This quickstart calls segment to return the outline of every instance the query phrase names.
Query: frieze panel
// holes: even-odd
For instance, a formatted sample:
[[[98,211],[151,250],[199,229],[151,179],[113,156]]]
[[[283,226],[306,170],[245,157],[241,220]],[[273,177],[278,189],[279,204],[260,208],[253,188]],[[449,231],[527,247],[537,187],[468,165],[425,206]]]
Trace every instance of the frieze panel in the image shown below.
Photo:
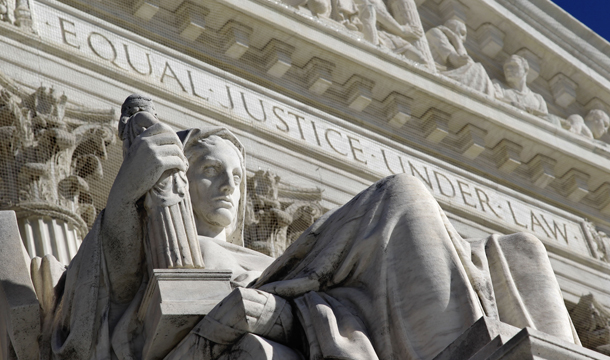
[[[40,34],[47,40],[77,51],[99,63],[130,76],[134,76],[158,88],[186,96],[191,102],[199,104],[242,124],[265,130],[269,135],[285,139],[314,153],[334,159],[343,166],[363,171],[373,177],[380,177],[403,172],[410,173],[422,179],[442,204],[450,206],[483,219],[508,231],[531,231],[541,238],[572,250],[583,255],[592,256],[580,219],[566,214],[545,205],[537,206],[536,202],[525,197],[517,198],[498,187],[471,180],[470,176],[459,175],[452,170],[420,160],[421,156],[399,145],[383,139],[377,141],[372,134],[364,136],[351,130],[351,126],[344,121],[327,115],[316,115],[302,111],[280,100],[281,95],[263,95],[231,81],[226,76],[216,75],[138,44],[133,41],[42,4],[36,3],[42,17],[40,22],[49,28]]]

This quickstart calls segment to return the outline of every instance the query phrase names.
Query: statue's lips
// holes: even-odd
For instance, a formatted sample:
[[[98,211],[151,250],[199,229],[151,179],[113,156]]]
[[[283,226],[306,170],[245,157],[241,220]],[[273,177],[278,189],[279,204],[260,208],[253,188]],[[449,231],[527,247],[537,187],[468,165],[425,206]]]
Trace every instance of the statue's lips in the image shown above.
[[[234,206],[232,199],[230,197],[220,196],[222,197],[217,197],[212,199],[212,200],[217,206],[229,209],[233,208]]]

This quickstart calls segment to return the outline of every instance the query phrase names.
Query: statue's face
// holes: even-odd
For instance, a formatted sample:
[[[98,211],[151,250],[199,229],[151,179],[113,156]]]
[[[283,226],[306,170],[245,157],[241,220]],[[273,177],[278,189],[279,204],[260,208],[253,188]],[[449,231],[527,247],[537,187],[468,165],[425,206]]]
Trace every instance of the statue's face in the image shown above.
[[[464,42],[466,41],[467,33],[467,29],[464,23],[460,22],[456,22],[455,29],[453,29],[455,33],[459,36],[462,42]]]
[[[586,118],[587,124],[588,124],[595,139],[601,138],[608,130],[610,123],[608,116],[604,113],[600,111],[591,111]]]
[[[511,56],[507,62],[506,61],[503,67],[506,80],[510,82],[512,80],[519,80],[528,75],[521,61],[516,56]]]
[[[241,161],[236,148],[229,142],[216,136],[215,141],[206,144],[207,153],[189,160],[190,164],[187,173],[190,194],[198,232],[202,235],[212,236],[210,230],[223,229],[230,225],[236,217],[240,198],[240,184],[243,177]]]

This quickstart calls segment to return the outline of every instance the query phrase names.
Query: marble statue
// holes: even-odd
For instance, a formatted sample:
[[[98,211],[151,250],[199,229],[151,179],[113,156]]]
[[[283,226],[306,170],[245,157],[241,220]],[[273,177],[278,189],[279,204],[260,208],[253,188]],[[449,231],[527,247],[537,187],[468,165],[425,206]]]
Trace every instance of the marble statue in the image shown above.
[[[589,111],[584,120],[586,125],[590,130],[594,139],[599,140],[607,133],[610,126],[610,118],[607,113],[602,110],[598,109],[594,109]]]
[[[522,57],[515,54],[508,58],[503,67],[505,79],[508,87],[494,80],[496,92],[496,98],[500,100],[527,112],[542,117],[546,117],[548,111],[546,103],[540,94],[535,93],[528,88],[526,81],[529,68],[529,63]]]
[[[151,120],[152,116],[137,116],[138,112],[129,117],[142,132],[131,141],[105,207],[78,252],[56,287],[56,304],[46,318],[41,359],[138,359],[141,355],[144,333],[137,315],[148,279],[144,239],[142,199],[167,171],[185,171],[205,269],[230,269],[234,291],[209,312],[166,358],[171,359],[406,359],[432,359],[483,315],[519,327],[531,327],[579,345],[542,242],[526,233],[465,241],[455,230],[425,185],[414,177],[403,174],[382,179],[339,208],[326,213],[311,226],[277,260],[242,247],[245,191],[245,154],[242,144],[224,128],[194,129],[175,133],[167,126]]]
[[[562,122],[562,126],[571,132],[585,137],[589,139],[593,139],[593,135],[591,131],[585,124],[585,120],[580,115],[576,114],[571,114],[566,120]]]
[[[350,30],[361,32],[364,39],[376,45],[380,45],[417,62],[433,66],[433,62],[423,30],[415,2],[410,0],[281,0],[287,4],[295,7],[307,6],[313,14],[317,16],[328,17],[340,23]]]
[[[312,13],[317,16],[329,17],[331,12],[331,0],[283,0],[283,2],[291,6],[297,7],[302,6],[307,6]]]
[[[435,27],[426,32],[426,36],[434,59],[436,63],[437,69],[440,73],[467,86],[491,96],[494,96],[495,92],[493,84],[482,64],[474,62],[465,49],[464,44],[467,34],[467,29],[465,24],[461,20],[451,19],[443,25]]]

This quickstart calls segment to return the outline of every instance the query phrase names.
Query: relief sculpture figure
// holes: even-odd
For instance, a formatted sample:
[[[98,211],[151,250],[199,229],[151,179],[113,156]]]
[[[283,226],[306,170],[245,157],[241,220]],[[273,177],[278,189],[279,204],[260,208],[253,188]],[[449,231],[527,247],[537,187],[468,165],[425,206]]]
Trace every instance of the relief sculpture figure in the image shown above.
[[[425,185],[414,177],[404,174],[381,179],[346,204],[323,215],[276,260],[243,247],[245,185],[245,149],[233,134],[222,128],[193,129],[176,133],[163,123],[142,124],[144,129],[130,145],[109,196],[107,208],[101,212],[79,251],[57,285],[54,310],[48,314],[43,336],[42,359],[141,359],[144,331],[136,316],[148,278],[143,232],[141,199],[168,170],[186,172],[199,243],[206,269],[231,269],[234,291],[205,316],[166,358],[171,359],[406,359],[432,359],[483,315],[519,327],[531,327],[573,343],[579,344],[542,242],[532,235],[523,233],[470,240],[461,238]]]
[[[451,19],[443,25],[430,29],[426,34],[429,45],[438,70],[442,74],[467,86],[491,96],[494,96],[495,92],[493,84],[482,64],[474,62],[468,54],[464,45],[467,34],[467,30],[466,26],[462,21]]]
[[[594,109],[589,111],[584,120],[586,125],[591,131],[592,137],[597,140],[601,140],[608,132],[610,125],[610,118],[606,112],[600,109]]]
[[[508,86],[494,80],[496,92],[496,98],[520,109],[537,116],[546,117],[548,113],[546,102],[542,96],[532,91],[527,85],[526,81],[529,68],[529,63],[522,57],[517,55],[513,55],[507,59],[503,66],[505,79]]]
[[[340,23],[350,30],[360,32],[365,40],[384,47],[411,60],[428,65],[432,70],[434,66],[433,61],[418,13],[416,3],[412,0],[281,0],[287,4],[295,7],[307,6],[314,15],[328,17]]]

